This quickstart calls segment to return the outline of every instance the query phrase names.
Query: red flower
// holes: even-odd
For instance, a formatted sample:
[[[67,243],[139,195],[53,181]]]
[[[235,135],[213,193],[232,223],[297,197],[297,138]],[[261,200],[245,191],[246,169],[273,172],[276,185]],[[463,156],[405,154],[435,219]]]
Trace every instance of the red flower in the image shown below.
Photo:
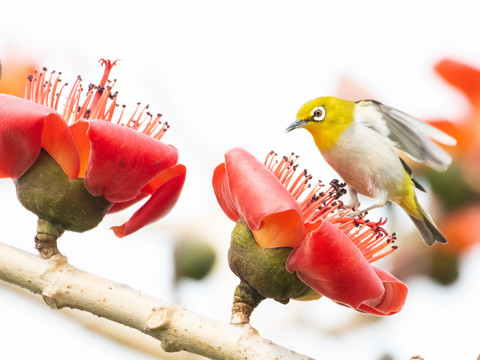
[[[117,93],[111,93],[115,82],[111,83],[107,79],[115,62],[100,60],[106,69],[99,86],[88,86],[84,101],[79,100],[84,90],[79,76],[66,99],[66,105],[59,111],[59,103],[65,85],[61,86],[59,76],[53,72],[48,76],[45,69],[28,78],[25,99],[0,93],[0,177],[17,179],[23,175],[39,157],[41,149],[46,150],[70,179],[83,178],[86,189],[94,197],[103,195],[113,205],[110,212],[122,209],[150,195],[148,200],[124,225],[112,227],[117,237],[123,237],[166,215],[177,201],[185,180],[186,167],[178,163],[178,150],[160,141],[169,124],[159,122],[160,115],[154,116],[147,111],[148,106],[142,110],[138,108],[126,123],[120,124],[124,110],[113,123]]]
[[[226,153],[224,162],[215,169],[213,177],[213,186],[218,202],[227,216],[234,221],[241,217],[249,226],[257,243],[260,248],[288,247],[294,248],[286,262],[286,269],[290,272],[296,272],[302,281],[319,293],[337,302],[363,312],[378,315],[392,315],[401,310],[407,295],[407,287],[392,275],[369,264],[395,250],[396,246],[391,246],[395,236],[389,236],[381,226],[386,222],[373,223],[361,218],[352,218],[347,216],[351,210],[343,208],[342,203],[337,199],[346,191],[336,181],[332,181],[331,186],[327,191],[319,192],[323,185],[319,183],[306,196],[302,195],[309,188],[311,176],[305,172],[295,177],[296,167],[294,157],[285,157],[279,162],[274,161],[275,156],[272,152],[263,164],[245,150],[236,147]]]
[[[458,118],[454,125],[450,121],[442,119],[431,121],[432,124],[457,139],[457,146],[452,150],[455,160],[459,163],[468,183],[475,189],[479,189],[477,180],[480,173],[479,158],[480,160],[480,70],[471,66],[449,59],[445,59],[435,64],[435,70],[443,79],[462,93],[470,105],[466,115]]]

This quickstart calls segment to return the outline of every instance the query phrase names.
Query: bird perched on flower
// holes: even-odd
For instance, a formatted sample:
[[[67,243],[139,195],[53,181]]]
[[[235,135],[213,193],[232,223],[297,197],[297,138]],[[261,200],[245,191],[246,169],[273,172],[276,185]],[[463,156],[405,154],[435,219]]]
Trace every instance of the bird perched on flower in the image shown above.
[[[447,243],[446,239],[437,227],[431,218],[418,202],[414,189],[425,190],[412,176],[412,172],[404,160],[399,157],[396,150],[401,150],[414,159],[440,171],[445,171],[451,162],[451,156],[429,139],[432,139],[446,145],[456,145],[456,140],[434,127],[420,121],[403,112],[373,100],[350,101],[334,97],[319,97],[304,104],[298,111],[296,121],[287,127],[286,132],[299,128],[304,128],[312,134],[317,147],[325,159],[347,184],[351,199],[349,206],[356,208],[359,206],[358,193],[375,199],[375,204],[362,210],[357,210],[357,214],[364,213],[375,208],[383,206],[389,201],[395,202],[403,208],[413,221],[427,244],[431,245],[436,242]]]

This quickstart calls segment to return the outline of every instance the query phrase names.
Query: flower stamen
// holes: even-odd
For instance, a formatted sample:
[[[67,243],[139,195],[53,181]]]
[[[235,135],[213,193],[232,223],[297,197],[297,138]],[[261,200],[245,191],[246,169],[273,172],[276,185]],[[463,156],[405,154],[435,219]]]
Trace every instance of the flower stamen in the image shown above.
[[[118,61],[99,59],[105,70],[99,85],[89,85],[82,101],[83,90],[82,79],[79,75],[74,83],[65,100],[65,104],[60,112],[68,125],[80,120],[97,119],[121,124],[125,108],[124,104],[118,118],[114,119],[118,92],[112,93],[116,80],[110,81],[108,78],[112,69]],[[25,90],[25,99],[51,108],[58,111],[59,100],[63,90],[69,83],[64,83],[56,93],[62,78],[60,78],[61,72],[52,71],[47,79],[47,69],[43,68],[42,72],[35,71],[33,75],[28,75]],[[139,102],[128,122],[123,125],[160,140],[170,126],[167,122],[160,122],[161,114],[154,115],[148,111],[149,105],[141,108]]]
[[[313,177],[305,170],[294,177],[299,164],[294,164],[299,157],[292,153],[290,157],[284,156],[280,161],[276,160],[277,154],[272,150],[266,157],[264,164],[299,203],[305,222],[315,222],[321,219],[328,221],[342,231],[362,253],[366,260],[371,263],[384,257],[396,250],[398,246],[392,246],[385,250],[389,246],[394,243],[396,238],[395,234],[389,235],[383,227],[387,220],[382,218],[377,222],[372,222],[366,219],[366,214],[361,215],[353,218],[347,215],[353,210],[345,207],[339,199],[347,192],[345,188],[346,184],[336,180],[331,181],[327,191],[319,191],[325,186],[320,180],[305,196],[305,191],[311,187],[310,181]],[[303,196],[303,200],[299,199]]]

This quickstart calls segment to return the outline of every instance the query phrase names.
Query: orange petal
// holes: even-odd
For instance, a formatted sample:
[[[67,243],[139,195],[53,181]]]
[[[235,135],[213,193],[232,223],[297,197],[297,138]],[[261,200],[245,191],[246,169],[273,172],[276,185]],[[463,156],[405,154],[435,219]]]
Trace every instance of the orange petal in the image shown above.
[[[235,148],[225,153],[225,180],[230,192],[230,204],[247,224],[252,231],[260,247],[276,247],[295,246],[304,236],[303,213],[297,201],[264,164],[260,162],[252,155],[243,149]]]
[[[80,165],[78,177],[80,178],[84,178],[85,172],[89,157],[90,153],[90,140],[87,135],[88,126],[88,122],[84,121],[79,121],[71,125],[70,129],[74,137],[78,150],[80,161]]]
[[[42,147],[58,162],[69,178],[77,178],[79,167],[79,157],[74,139],[66,123],[57,112],[49,108],[24,99],[8,95],[0,94],[0,177],[6,177],[19,178],[31,166],[38,156]]]
[[[80,165],[78,150],[76,146],[74,138],[70,130],[64,120],[58,113],[55,112],[50,114],[46,117],[42,134],[41,143],[42,147],[53,157],[63,170],[68,177],[72,179],[78,177]]]
[[[254,237],[257,243],[260,248],[293,247],[297,246],[304,237],[305,231],[302,218],[296,210],[289,210],[268,215],[263,218],[263,223],[259,230],[253,231]]]

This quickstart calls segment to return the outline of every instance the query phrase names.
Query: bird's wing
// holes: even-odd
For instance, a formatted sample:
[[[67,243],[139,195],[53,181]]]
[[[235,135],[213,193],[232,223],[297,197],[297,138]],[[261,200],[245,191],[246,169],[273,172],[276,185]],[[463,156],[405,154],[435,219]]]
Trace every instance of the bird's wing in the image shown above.
[[[372,107],[379,116],[369,121],[368,117],[364,116],[363,121],[366,125],[377,131],[383,135],[388,137],[396,144],[397,148],[403,151],[413,159],[417,161],[425,163],[436,170],[445,171],[451,162],[451,156],[431,140],[432,139],[440,143],[452,146],[456,144],[456,140],[440,130],[405,113],[376,101],[370,100],[357,103],[364,103],[364,107]]]

